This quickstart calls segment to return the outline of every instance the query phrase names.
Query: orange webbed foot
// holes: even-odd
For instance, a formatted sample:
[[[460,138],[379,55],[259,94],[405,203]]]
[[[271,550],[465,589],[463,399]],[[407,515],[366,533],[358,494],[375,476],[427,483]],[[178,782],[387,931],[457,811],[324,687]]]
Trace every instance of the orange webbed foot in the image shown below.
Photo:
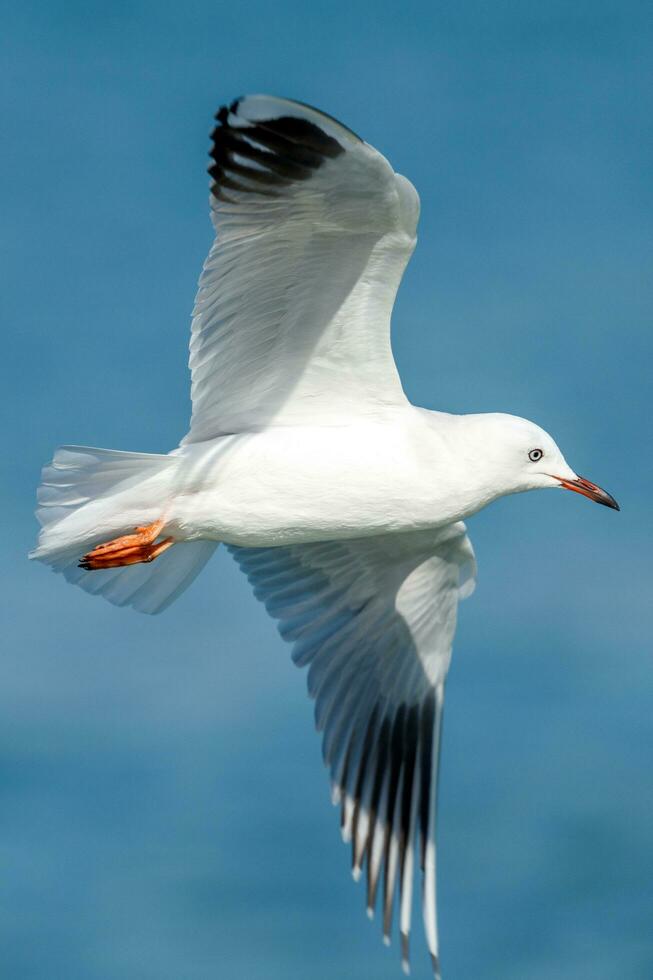
[[[139,563],[147,563],[152,561],[170,547],[174,542],[173,538],[169,537],[159,542],[155,542],[165,522],[160,520],[148,525],[137,527],[134,533],[122,536],[101,544],[97,546],[80,560],[79,567],[89,570],[103,569],[126,566]]]

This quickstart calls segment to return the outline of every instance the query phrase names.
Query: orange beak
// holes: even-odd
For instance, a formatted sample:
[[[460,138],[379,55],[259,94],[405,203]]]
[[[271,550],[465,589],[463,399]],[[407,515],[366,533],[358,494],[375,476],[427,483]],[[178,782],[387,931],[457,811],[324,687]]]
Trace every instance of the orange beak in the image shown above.
[[[565,488],[581,494],[596,502],[609,507],[618,511],[620,510],[618,503],[609,493],[588,480],[579,476],[574,480],[568,480],[557,477],[560,481],[561,486]]]

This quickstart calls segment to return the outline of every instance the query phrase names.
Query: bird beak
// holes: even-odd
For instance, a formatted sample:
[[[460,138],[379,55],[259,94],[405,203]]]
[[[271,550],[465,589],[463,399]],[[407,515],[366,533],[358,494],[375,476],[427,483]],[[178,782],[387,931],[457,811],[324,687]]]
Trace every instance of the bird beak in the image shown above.
[[[558,477],[560,484],[563,488],[568,489],[581,494],[596,502],[616,510],[620,510],[618,503],[609,493],[583,477],[578,476],[574,479],[565,479]]]

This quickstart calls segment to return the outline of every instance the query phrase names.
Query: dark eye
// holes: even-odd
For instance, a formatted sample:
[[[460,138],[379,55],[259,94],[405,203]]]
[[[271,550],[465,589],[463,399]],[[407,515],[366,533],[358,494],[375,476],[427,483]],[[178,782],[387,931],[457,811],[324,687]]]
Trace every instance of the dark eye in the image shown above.
[[[529,457],[530,461],[535,462],[539,461],[544,455],[543,450],[537,448],[529,451]]]

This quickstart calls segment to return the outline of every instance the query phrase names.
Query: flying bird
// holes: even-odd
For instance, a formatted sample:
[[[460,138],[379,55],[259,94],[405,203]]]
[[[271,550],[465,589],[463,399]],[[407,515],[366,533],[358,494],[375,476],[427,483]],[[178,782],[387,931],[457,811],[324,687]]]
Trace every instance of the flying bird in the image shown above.
[[[394,912],[398,918],[402,963],[408,972],[414,874],[420,874],[424,927],[435,976],[440,976],[436,905],[435,810],[445,680],[449,666],[459,600],[472,593],[477,567],[463,520],[501,496],[539,488],[565,488],[618,511],[614,497],[571,469],[551,436],[531,421],[505,414],[456,415],[414,407],[405,396],[391,351],[390,322],[395,295],[415,244],[420,202],[416,190],[380,153],[335,119],[300,102],[254,94],[219,109],[212,135],[210,206],[216,237],[203,267],[193,313],[190,349],[192,416],[188,433],[172,453],[157,455],[63,446],[43,471],[36,512],[42,526],[35,557],[91,593],[147,613],[159,613],[188,587],[221,542],[229,549],[293,650],[293,660],[308,669],[308,683],[344,839],[351,842],[353,878],[365,877],[368,915],[379,907],[384,940],[389,943]]]

